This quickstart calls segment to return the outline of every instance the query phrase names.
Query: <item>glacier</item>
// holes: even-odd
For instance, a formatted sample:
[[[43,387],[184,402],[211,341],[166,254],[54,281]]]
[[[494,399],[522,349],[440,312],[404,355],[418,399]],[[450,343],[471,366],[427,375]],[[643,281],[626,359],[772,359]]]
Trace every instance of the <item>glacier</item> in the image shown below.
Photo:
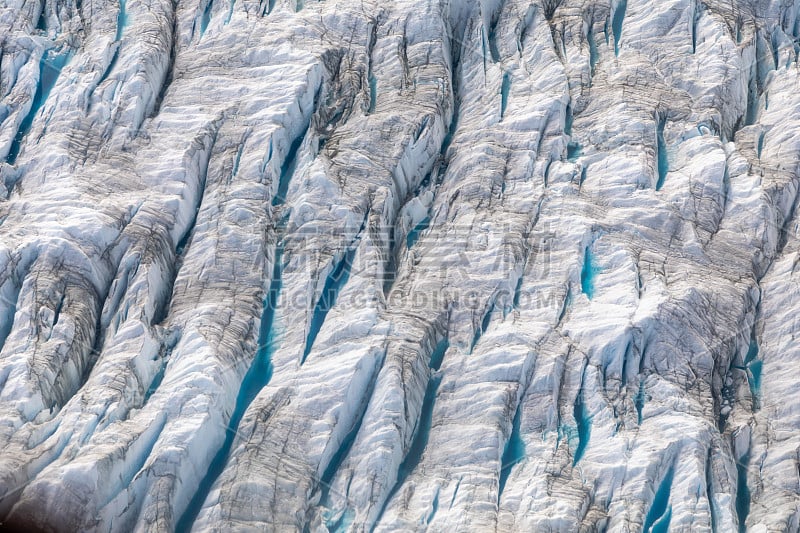
[[[0,4],[0,451],[0,529],[23,531],[557,531],[561,532],[800,531],[800,179],[800,0],[3,0]]]

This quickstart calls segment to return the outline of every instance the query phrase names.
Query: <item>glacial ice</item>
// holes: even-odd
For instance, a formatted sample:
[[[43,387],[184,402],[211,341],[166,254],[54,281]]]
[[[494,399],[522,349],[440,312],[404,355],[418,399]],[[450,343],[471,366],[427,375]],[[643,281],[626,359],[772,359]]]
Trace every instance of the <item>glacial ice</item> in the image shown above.
[[[64,66],[71,56],[70,51],[63,51],[59,53],[51,53],[51,50],[46,50],[39,61],[39,77],[35,93],[31,101],[30,107],[20,125],[6,156],[6,163],[13,165],[16,161],[24,139],[29,132],[34,120],[44,104],[57,81]]]
[[[671,488],[674,478],[674,470],[670,467],[659,484],[657,490],[654,495],[643,526],[643,530],[648,533],[660,533],[668,531],[671,518],[672,510],[669,503],[671,495]]]
[[[800,2],[780,0],[488,0],[344,1],[9,0],[0,6],[0,509],[0,522],[10,529],[72,531],[777,531],[800,530],[800,349],[797,344],[800,170]]]

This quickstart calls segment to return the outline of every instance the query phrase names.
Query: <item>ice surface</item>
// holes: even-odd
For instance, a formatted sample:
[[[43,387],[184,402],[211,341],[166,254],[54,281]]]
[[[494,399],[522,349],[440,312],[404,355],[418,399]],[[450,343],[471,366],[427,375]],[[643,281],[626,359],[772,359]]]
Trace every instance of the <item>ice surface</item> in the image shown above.
[[[800,133],[798,1],[578,0],[248,1],[103,0],[98,2],[13,0],[0,6],[0,485],[0,522],[11,529],[85,531],[737,531],[799,530],[800,354],[797,343]]]
[[[211,462],[207,471],[200,481],[196,491],[183,515],[176,523],[176,531],[189,531],[214,483],[224,468],[243,416],[255,397],[269,382],[272,376],[271,355],[276,341],[274,331],[275,314],[281,290],[282,265],[285,243],[281,240],[276,246],[274,253],[270,287],[265,297],[257,349],[251,365],[243,379],[236,399],[236,403],[225,432],[225,440]]]

